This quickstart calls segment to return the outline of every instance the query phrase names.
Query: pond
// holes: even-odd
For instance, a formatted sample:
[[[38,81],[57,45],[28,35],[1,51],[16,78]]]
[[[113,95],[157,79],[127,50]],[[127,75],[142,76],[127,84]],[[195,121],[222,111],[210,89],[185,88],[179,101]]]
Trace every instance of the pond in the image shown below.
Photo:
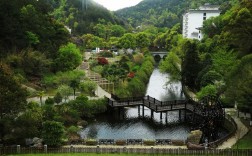
[[[166,113],[168,114],[163,113],[163,116],[167,115],[167,118],[164,117],[160,120],[160,113],[155,113],[152,119],[150,118],[151,114],[149,109],[145,107],[144,109],[145,113],[145,118],[139,116],[137,107],[132,107],[130,108],[126,108],[120,111],[120,112],[124,114],[124,119],[119,114],[119,110],[116,110],[108,114],[102,115],[98,117],[94,120],[90,122],[88,126],[82,130],[80,134],[82,138],[105,139],[178,139],[182,140],[186,139],[190,131],[190,127],[184,123],[180,122],[179,118],[178,111],[173,111]],[[166,85],[167,81],[169,77],[169,74],[163,74],[156,68],[153,72],[150,78],[146,93],[146,95],[149,95],[161,101],[165,101],[179,99],[184,99],[185,97],[182,92],[182,88],[180,83],[173,83]],[[140,114],[142,114],[142,107],[141,110]]]

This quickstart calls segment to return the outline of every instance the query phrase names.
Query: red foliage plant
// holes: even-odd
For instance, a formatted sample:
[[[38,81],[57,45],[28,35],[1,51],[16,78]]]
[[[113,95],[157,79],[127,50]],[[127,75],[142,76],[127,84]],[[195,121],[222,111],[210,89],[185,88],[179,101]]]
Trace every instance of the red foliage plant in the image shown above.
[[[98,60],[98,64],[103,65],[104,65],[108,64],[108,60],[107,59],[103,57],[99,57]]]
[[[134,78],[135,77],[135,73],[133,72],[129,72],[127,76],[130,78]]]

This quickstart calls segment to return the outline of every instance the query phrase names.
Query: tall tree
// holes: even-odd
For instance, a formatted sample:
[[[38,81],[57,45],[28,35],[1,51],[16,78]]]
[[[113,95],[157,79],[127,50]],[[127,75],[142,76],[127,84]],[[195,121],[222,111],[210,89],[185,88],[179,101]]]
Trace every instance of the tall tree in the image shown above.
[[[136,40],[135,35],[131,33],[126,33],[128,34],[124,34],[119,40],[119,43],[120,47],[127,49],[130,48],[134,49],[136,46]]]
[[[69,44],[62,46],[59,50],[59,55],[57,59],[55,60],[56,68],[61,71],[73,70],[74,69],[80,65],[82,61],[82,56],[79,49],[77,48],[75,44],[71,43],[67,43]]]
[[[0,64],[0,114],[0,130],[1,128],[0,135],[0,140],[5,141],[4,136],[13,132],[9,129],[8,128],[7,123],[14,120],[20,113],[20,112],[24,111],[27,103],[26,104],[27,93],[15,79],[9,68],[5,65],[1,63]]]
[[[234,69],[232,71],[229,77],[227,93],[226,91],[226,97],[231,100],[230,101],[234,102],[234,101],[238,102],[238,107],[243,108],[243,111],[250,111],[252,114],[252,88],[251,90],[252,82],[252,54],[249,55],[245,56],[244,56]]]
[[[150,41],[148,37],[147,33],[141,32],[140,34],[139,32],[136,36],[136,41],[137,47],[142,48],[148,47],[150,45]]]
[[[54,147],[60,146],[62,144],[65,134],[64,127],[62,123],[54,121],[47,121],[43,123],[42,134],[43,139],[45,143],[49,146]]]
[[[200,72],[200,61],[197,46],[197,42],[199,41],[193,40],[187,40],[184,44],[182,48],[185,54],[183,58],[182,59],[182,81],[184,84],[185,85],[193,89],[196,89],[196,83],[195,81],[199,72]]]
[[[74,92],[73,96],[74,94],[74,100],[75,98],[76,90],[79,86],[80,82],[77,80],[73,80],[70,82],[70,86],[73,90]]]

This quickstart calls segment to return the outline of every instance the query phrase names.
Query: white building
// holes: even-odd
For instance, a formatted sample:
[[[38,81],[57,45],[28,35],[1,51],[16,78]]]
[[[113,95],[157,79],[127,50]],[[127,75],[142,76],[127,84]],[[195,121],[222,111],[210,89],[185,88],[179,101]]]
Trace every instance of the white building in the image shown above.
[[[203,21],[211,17],[219,16],[220,14],[219,6],[215,5],[204,4],[206,5],[199,7],[199,9],[191,9],[186,13],[183,16],[183,37],[193,39],[197,39],[201,40],[203,37],[203,33],[202,35],[201,29],[203,25]]]

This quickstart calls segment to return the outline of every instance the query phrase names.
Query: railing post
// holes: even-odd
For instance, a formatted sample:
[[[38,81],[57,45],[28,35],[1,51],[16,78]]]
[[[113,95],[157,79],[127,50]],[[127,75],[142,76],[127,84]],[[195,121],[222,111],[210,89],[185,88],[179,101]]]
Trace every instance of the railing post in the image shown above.
[[[156,104],[156,110],[157,112],[157,107],[158,107]]]
[[[161,106],[162,108],[162,103],[163,103],[161,100]]]
[[[97,145],[96,152],[98,155],[100,153],[100,149],[99,145]]]
[[[125,145],[123,148],[123,153],[127,153],[127,147]]]
[[[44,153],[48,154],[47,153],[47,149],[48,151],[47,145],[44,145]]]
[[[73,153],[74,150],[72,149],[74,148],[72,144],[70,147],[70,153]]]
[[[154,97],[154,105],[156,100]]]
[[[20,145],[17,145],[17,154],[20,154]]]

